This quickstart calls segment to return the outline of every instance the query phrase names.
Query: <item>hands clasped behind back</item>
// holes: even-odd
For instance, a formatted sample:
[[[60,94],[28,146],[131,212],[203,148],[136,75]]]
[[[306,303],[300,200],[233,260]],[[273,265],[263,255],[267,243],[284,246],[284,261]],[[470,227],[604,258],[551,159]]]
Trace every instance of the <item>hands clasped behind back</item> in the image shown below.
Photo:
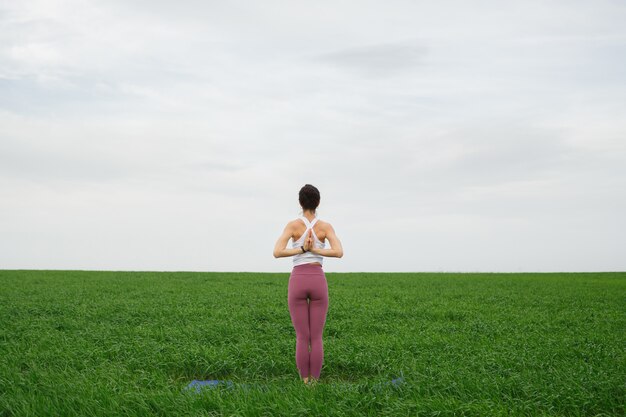
[[[312,247],[313,246],[312,229],[309,229],[309,231],[308,235],[305,240],[303,246],[305,250],[305,251],[309,251]]]

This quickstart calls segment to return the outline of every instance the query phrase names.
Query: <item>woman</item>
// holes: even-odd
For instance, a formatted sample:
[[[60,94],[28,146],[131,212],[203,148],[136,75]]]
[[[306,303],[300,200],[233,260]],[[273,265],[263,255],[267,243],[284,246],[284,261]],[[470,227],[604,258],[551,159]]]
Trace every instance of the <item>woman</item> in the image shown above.
[[[322,335],[329,303],[327,282],[322,266],[324,256],[341,258],[343,254],[342,246],[331,224],[318,219],[315,212],[320,202],[320,194],[317,188],[307,183],[299,192],[299,202],[303,211],[299,218],[288,223],[276,243],[273,253],[275,258],[293,256],[293,267],[288,284],[288,304],[293,325],[296,332],[296,364],[304,383],[315,382],[319,379],[323,362],[323,350]],[[286,249],[287,242],[292,237],[292,248]],[[325,239],[329,241],[331,248],[325,249]],[[309,353],[309,342],[311,349]]]

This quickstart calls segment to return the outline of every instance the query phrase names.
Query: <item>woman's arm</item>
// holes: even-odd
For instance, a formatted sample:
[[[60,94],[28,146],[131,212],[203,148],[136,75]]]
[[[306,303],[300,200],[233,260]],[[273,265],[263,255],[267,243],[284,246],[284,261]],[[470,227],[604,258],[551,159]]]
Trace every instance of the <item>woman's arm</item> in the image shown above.
[[[328,257],[334,257],[341,258],[343,255],[343,249],[341,243],[339,239],[336,235],[332,225],[328,224],[328,229],[326,232],[326,237],[329,241],[331,249],[321,249],[313,247],[309,250],[313,253]]]
[[[288,241],[292,236],[292,224],[290,221],[284,229],[281,235],[278,239],[275,245],[273,252],[273,256],[276,258],[292,256],[302,252],[302,249],[298,248],[288,249],[286,247]]]

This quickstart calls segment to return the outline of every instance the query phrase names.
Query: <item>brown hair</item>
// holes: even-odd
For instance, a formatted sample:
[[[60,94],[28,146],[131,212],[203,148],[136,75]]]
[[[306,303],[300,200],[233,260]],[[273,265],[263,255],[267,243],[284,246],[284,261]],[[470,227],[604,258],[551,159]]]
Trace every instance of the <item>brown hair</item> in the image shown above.
[[[300,189],[299,194],[299,200],[300,204],[304,210],[315,210],[318,206],[320,202],[320,194],[318,189],[314,186],[310,184],[306,184]]]

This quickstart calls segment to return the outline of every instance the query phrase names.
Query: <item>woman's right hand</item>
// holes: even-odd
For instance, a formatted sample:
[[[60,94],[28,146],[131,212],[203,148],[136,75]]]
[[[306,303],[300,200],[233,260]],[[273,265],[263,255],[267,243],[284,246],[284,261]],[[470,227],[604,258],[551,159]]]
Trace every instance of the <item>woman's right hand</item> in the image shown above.
[[[309,232],[308,236],[306,238],[303,246],[304,246],[305,251],[309,251],[312,247],[313,246],[312,229],[310,229]]]

